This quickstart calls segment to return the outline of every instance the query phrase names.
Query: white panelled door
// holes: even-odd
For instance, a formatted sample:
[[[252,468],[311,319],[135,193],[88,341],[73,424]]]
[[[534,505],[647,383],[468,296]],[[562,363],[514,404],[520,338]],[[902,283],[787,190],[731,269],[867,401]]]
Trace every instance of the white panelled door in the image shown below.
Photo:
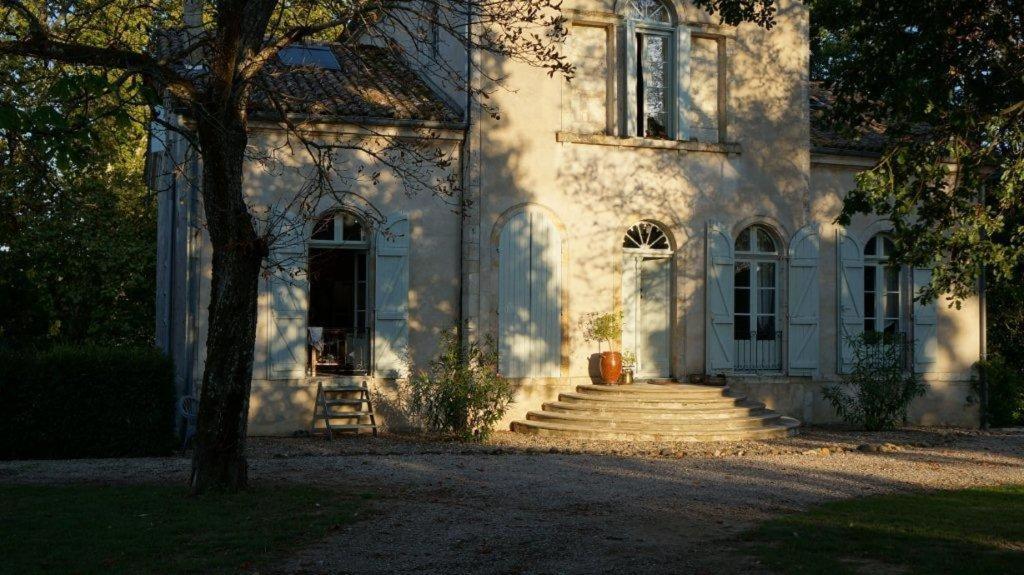
[[[863,252],[857,241],[844,230],[840,229],[837,232],[837,271],[838,315],[837,338],[838,347],[837,358],[837,369],[839,373],[850,373],[854,360],[852,342],[863,332],[864,324],[863,294],[864,268]]]
[[[788,350],[789,370],[791,374],[813,375],[819,370],[819,309],[820,305],[819,288],[819,260],[820,238],[817,225],[809,225],[798,231],[791,242],[789,252],[789,343]]]
[[[734,262],[733,241],[731,235],[724,225],[717,222],[709,222],[706,231],[706,312],[707,319],[706,330],[706,369],[710,375],[724,374],[732,371],[734,364],[734,327],[733,296]]]
[[[636,350],[638,375],[645,377],[665,378],[670,376],[670,280],[671,259],[660,257],[638,257],[639,279],[637,325],[635,331],[638,337]]]
[[[932,371],[937,358],[938,349],[937,332],[937,308],[934,300],[922,304],[915,299],[913,317],[914,357],[915,371],[920,373]],[[915,298],[919,295],[920,291],[931,283],[932,275],[932,270],[928,268],[913,268],[913,294]]]
[[[379,377],[398,378],[408,376],[410,360],[408,349],[409,327],[409,268],[410,226],[407,216],[400,214],[391,214],[376,235],[375,256],[375,270],[374,371]]]
[[[266,281],[270,309],[267,338],[268,379],[292,379],[304,377],[307,363],[307,342],[306,325],[308,305],[308,278],[306,272],[306,244],[303,224],[290,218],[281,218],[282,228],[268,259],[274,271]]]
[[[499,329],[499,370],[505,377],[559,377],[561,362],[561,240],[559,231],[549,219],[539,212],[525,211],[517,214],[507,221],[501,231],[498,249],[499,271],[498,315]]]

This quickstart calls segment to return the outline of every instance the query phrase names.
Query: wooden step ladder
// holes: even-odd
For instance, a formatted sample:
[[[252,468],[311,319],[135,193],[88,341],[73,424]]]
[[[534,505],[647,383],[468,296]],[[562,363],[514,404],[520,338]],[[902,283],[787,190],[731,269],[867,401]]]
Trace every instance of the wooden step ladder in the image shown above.
[[[356,384],[329,384],[319,381],[316,395],[313,419],[311,426],[311,435],[323,435],[328,439],[333,438],[334,432],[350,431],[357,434],[364,430],[371,430],[375,437],[378,433],[372,402],[366,381]],[[317,427],[318,420],[323,422],[323,427]],[[369,423],[363,423],[363,419],[368,419]]]

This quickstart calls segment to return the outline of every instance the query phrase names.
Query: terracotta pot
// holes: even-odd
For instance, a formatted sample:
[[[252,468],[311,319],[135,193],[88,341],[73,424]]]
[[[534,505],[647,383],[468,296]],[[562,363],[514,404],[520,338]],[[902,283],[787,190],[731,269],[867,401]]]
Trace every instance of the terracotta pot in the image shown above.
[[[607,351],[601,353],[600,370],[603,383],[609,385],[617,383],[620,377],[622,369],[622,357],[620,353],[616,351]]]

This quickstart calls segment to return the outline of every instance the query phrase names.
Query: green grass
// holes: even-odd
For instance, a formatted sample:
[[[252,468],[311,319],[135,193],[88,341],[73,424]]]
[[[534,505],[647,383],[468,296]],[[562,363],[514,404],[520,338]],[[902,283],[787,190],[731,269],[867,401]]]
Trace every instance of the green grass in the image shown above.
[[[18,486],[0,485],[0,573],[161,573],[231,573],[250,570],[297,550],[352,519],[359,504],[356,499],[325,490],[302,486],[262,488],[243,493],[188,497],[185,487],[141,485],[129,486]]]
[[[944,573],[970,574],[1021,573],[1024,565],[1024,485],[875,497],[824,504],[807,512],[769,521],[747,535],[754,553],[768,566],[782,573],[837,575],[847,573],[939,574]]]

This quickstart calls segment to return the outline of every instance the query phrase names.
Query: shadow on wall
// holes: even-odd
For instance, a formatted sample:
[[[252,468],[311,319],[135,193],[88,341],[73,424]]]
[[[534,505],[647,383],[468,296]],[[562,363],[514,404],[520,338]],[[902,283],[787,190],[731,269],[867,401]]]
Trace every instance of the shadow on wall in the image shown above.
[[[493,77],[509,76],[519,91],[496,96],[505,118],[483,121],[481,229],[502,236],[501,246],[485,246],[481,258],[481,308],[485,314],[482,331],[498,335],[501,347],[508,344],[501,335],[509,325],[519,325],[536,314],[534,293],[551,302],[557,289],[569,293],[561,299],[562,361],[569,374],[594,374],[590,354],[597,350],[584,348],[577,326],[583,314],[621,309],[622,237],[630,226],[641,220],[659,221],[676,240],[672,355],[672,374],[703,372],[703,340],[704,224],[712,219],[732,224],[757,215],[779,221],[791,232],[810,220],[808,135],[806,89],[806,53],[786,39],[806,36],[806,18],[789,19],[801,7],[787,3],[782,9],[779,28],[769,33],[748,25],[730,41],[726,141],[741,143],[742,153],[694,152],[555,142],[555,133],[564,123],[564,112],[558,105],[537,106],[538,98],[568,106],[570,87],[541,73],[491,59],[486,72]],[[532,286],[502,292],[506,255],[503,230],[492,227],[516,225],[502,218],[507,211],[521,205],[542,206],[560,220],[565,230],[564,266],[557,273],[530,260],[528,273],[515,274],[519,280],[527,276]],[[513,361],[527,363],[539,356],[547,357],[557,344],[548,332],[519,327],[509,331],[515,339]],[[521,232],[511,245],[520,255],[538,250],[545,260],[555,261],[553,244],[546,245]],[[792,75],[793,82],[778,82],[780,75]]]

